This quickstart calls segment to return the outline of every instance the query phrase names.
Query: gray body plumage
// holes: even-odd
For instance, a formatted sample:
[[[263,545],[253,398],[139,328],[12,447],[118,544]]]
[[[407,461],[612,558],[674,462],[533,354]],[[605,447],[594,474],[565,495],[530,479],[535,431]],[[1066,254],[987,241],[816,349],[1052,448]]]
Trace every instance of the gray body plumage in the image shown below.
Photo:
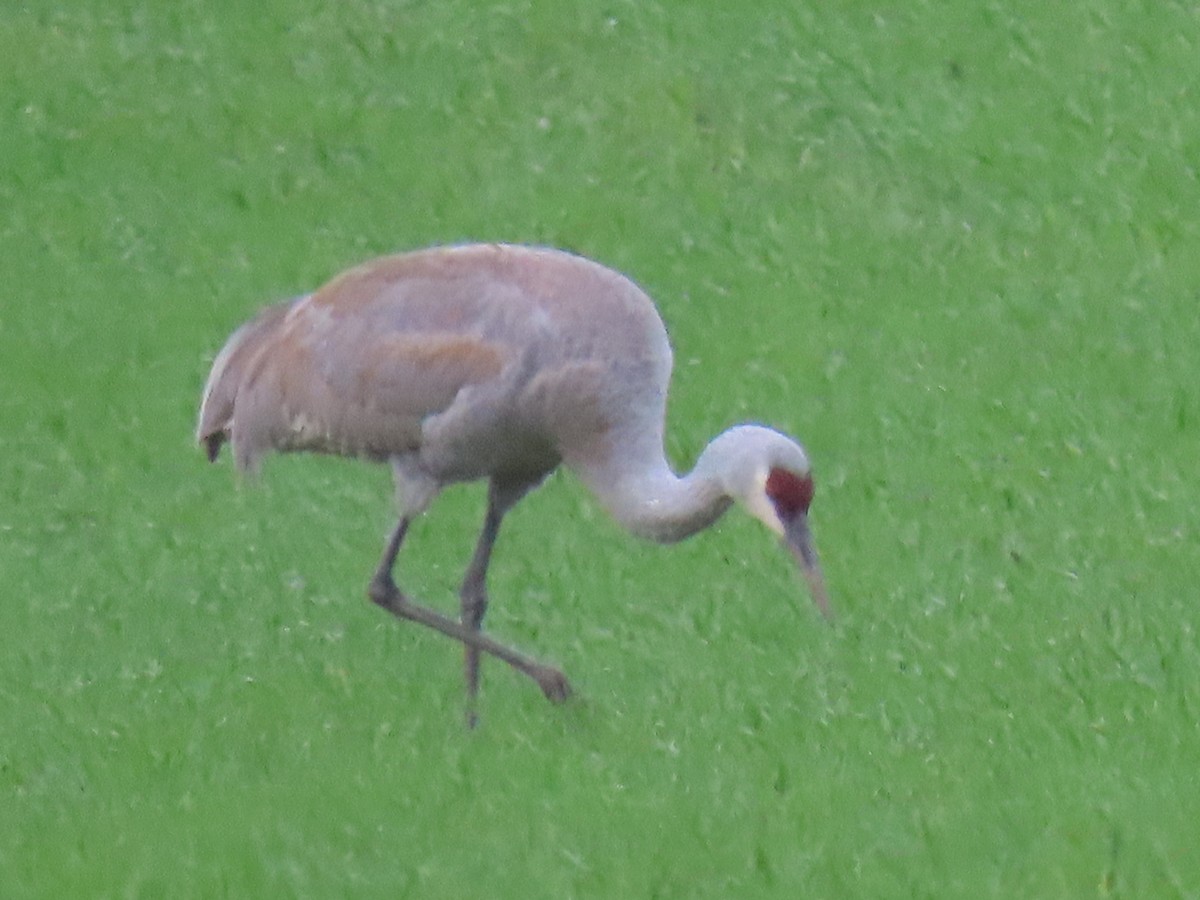
[[[346,272],[313,294],[271,307],[233,334],[215,362],[204,395],[197,436],[215,452],[223,438],[231,439],[239,468],[255,469],[266,450],[309,450],[393,461],[405,505],[418,512],[443,484],[489,477],[516,484],[535,484],[564,459],[605,499],[620,487],[621,474],[610,463],[619,457],[624,470],[648,471],[662,456],[662,426],[672,359],[667,334],[650,299],[627,278],[586,259],[560,251],[499,245],[430,249],[381,259]]]

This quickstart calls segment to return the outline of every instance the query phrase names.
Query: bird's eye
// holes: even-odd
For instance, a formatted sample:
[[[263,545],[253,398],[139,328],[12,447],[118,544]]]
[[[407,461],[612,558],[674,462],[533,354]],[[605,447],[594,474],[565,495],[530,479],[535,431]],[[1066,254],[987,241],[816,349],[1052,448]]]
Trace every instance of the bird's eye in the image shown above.
[[[782,521],[789,521],[799,514],[806,514],[812,501],[814,493],[814,485],[811,475],[800,476],[782,468],[772,468],[769,473],[765,485],[765,492],[774,505],[777,513]]]

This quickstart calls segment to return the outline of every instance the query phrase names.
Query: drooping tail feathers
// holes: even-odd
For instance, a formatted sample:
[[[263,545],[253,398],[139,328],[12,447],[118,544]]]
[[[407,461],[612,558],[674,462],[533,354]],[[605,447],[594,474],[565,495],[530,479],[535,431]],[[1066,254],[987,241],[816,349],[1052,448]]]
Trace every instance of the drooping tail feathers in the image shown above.
[[[231,438],[238,392],[260,350],[267,344],[294,304],[304,297],[297,298],[268,307],[233,332],[215,359],[203,392],[196,434],[197,443],[204,445],[209,461],[216,461],[223,444]]]

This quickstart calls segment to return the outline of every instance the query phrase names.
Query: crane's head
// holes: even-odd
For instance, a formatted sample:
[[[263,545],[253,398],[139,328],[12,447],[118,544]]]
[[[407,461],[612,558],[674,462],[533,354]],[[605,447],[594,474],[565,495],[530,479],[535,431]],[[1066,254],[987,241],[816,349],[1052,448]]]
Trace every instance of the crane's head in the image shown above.
[[[798,562],[808,583],[814,601],[825,618],[832,619],[832,612],[808,522],[808,510],[814,495],[814,483],[810,472],[799,473],[781,466],[769,468],[762,480],[761,495],[768,500],[769,513],[758,517],[783,537],[784,543]]]
[[[754,425],[742,425],[720,435],[717,455],[724,458],[722,466],[726,488],[730,496],[752,515],[781,537],[784,544],[797,561],[808,583],[814,602],[825,617],[831,620],[832,612],[808,522],[808,513],[814,494],[814,484],[808,460],[801,446],[789,437],[771,429]]]

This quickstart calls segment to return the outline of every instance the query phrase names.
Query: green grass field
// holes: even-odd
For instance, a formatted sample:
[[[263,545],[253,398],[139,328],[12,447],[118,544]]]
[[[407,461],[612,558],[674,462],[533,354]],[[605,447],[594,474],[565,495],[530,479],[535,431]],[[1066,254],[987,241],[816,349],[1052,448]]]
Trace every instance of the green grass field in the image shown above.
[[[1200,13],[1193,2],[969,3],[468,2],[29,2],[0,8],[0,575],[0,897],[72,897],[1200,897],[1200,529],[1195,492],[1200,403]],[[386,469],[326,458],[274,458],[259,486],[238,487],[228,462],[210,468],[191,441],[199,392],[214,352],[249,313],[378,253],[475,238],[563,245],[627,271],[657,299],[677,350],[668,450],[686,467],[713,434],[737,420],[764,420],[801,437],[816,465],[815,529],[840,622],[825,626],[774,539],[743,515],[675,548],[641,544],[608,521],[570,474],[558,474],[509,517],[492,573],[491,632],[566,669],[579,696],[560,709],[500,664],[485,664],[480,729],[464,730],[460,651],[449,641],[372,608],[364,591],[393,515]],[[401,556],[400,583],[447,612],[482,516],[483,489],[473,485],[444,494]]]

